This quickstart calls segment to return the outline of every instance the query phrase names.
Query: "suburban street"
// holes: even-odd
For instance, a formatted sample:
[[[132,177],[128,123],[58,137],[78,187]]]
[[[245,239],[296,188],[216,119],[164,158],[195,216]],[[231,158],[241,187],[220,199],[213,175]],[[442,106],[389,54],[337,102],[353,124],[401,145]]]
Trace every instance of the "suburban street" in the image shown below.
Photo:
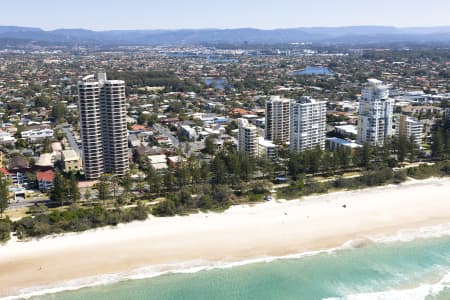
[[[68,124],[63,124],[59,126],[58,126],[65,135],[68,141],[71,148],[78,153],[78,154],[81,158],[81,149],[80,149],[76,140],[70,127],[68,127]]]
[[[167,136],[175,148],[180,149],[181,145],[181,144],[176,136],[173,135],[169,129],[159,124],[154,124],[153,127],[155,129],[161,133],[162,135]],[[182,148],[181,150],[183,150]]]

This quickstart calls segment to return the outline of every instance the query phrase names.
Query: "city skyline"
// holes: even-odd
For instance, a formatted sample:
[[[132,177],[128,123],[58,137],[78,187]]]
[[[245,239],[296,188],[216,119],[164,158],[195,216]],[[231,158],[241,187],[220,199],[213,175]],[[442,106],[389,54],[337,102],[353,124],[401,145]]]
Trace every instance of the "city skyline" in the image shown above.
[[[332,27],[374,25],[404,27],[422,27],[445,26],[450,25],[447,14],[450,9],[450,2],[443,0],[434,0],[426,2],[417,0],[408,1],[404,0],[394,2],[385,0],[375,2],[348,0],[336,2],[328,0],[317,3],[289,0],[275,1],[247,1],[243,3],[236,0],[229,0],[226,5],[215,5],[209,1],[203,0],[195,0],[188,3],[176,0],[164,2],[134,0],[128,1],[125,7],[121,1],[103,1],[91,2],[83,0],[72,3],[57,3],[47,0],[32,2],[22,0],[4,3],[0,15],[1,25],[38,27],[47,30],[63,28],[81,28],[95,30],[174,29],[229,28],[255,28],[264,29],[310,27]],[[100,15],[96,14],[99,10],[106,12]]]
[[[0,270],[0,298],[103,299],[289,299],[335,299],[393,297],[448,298],[450,266],[450,200],[450,26],[402,28],[374,26],[288,28],[275,30],[242,28],[228,29],[126,30],[126,26],[197,25],[299,26],[316,22],[372,23],[375,18],[387,23],[392,16],[403,22],[428,22],[434,10],[449,11],[432,0],[422,4],[380,0],[364,4],[351,0],[306,3],[281,0],[277,3],[229,0],[218,3],[195,0],[178,5],[176,0],[155,3],[132,0],[121,3],[121,11],[114,1],[55,3],[18,0],[1,8],[14,18],[0,21],[46,25],[115,26],[123,30],[99,31],[77,29],[43,30],[34,28],[0,26]]]

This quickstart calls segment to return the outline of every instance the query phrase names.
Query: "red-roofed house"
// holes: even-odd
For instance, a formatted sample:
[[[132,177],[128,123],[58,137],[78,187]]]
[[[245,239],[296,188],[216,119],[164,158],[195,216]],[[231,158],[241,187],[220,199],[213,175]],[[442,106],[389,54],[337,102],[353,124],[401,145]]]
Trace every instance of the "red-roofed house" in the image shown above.
[[[55,172],[51,170],[47,170],[49,171],[40,172],[36,172],[36,178],[38,182],[38,184],[39,190],[43,192],[48,191],[53,187],[53,183],[55,176]]]
[[[236,115],[240,116],[247,115],[257,115],[253,112],[245,109],[239,108],[234,108],[231,112],[232,115]]]
[[[165,124],[174,124],[180,121],[179,120],[178,118],[163,118],[162,120],[161,118],[161,122]]]
[[[27,183],[27,179],[23,173],[16,171],[8,171],[8,170],[4,168],[0,168],[0,173],[2,173],[10,179],[13,185],[17,185],[19,186],[23,185]]]
[[[131,130],[136,131],[147,131],[148,129],[147,127],[143,125],[136,124],[131,126]]]
[[[13,174],[4,168],[0,168],[0,173],[2,173],[6,176],[10,176]]]

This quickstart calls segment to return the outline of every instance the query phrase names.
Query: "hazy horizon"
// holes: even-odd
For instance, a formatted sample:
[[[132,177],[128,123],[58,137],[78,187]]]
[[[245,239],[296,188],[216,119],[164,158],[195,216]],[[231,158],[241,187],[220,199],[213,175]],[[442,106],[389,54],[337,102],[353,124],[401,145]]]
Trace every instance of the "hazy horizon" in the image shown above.
[[[87,0],[80,0],[70,3],[47,0],[33,1],[17,0],[4,3],[0,14],[0,26],[11,26],[36,27],[46,30],[63,29],[85,29],[97,31],[120,30],[166,30],[189,29],[234,29],[251,28],[264,30],[309,27],[385,26],[402,28],[419,27],[441,27],[450,26],[448,15],[450,4],[447,0],[431,0],[426,2],[422,0],[400,0],[396,1],[384,0],[372,1],[344,0],[340,1],[326,0],[313,3],[301,0],[257,1],[246,1],[232,0],[216,3],[212,1],[202,0],[183,1],[179,0],[156,1],[134,0],[125,1],[111,0],[101,0],[94,2]]]
[[[266,30],[285,30],[289,29],[312,28],[322,28],[331,29],[335,28],[368,27],[381,27],[403,29],[426,28],[450,28],[450,25],[421,26],[406,26],[376,25],[372,24],[358,25],[336,26],[308,26],[286,27],[263,28],[253,27],[210,27],[186,28],[182,27],[178,28],[135,28],[123,29],[119,28],[109,29],[95,29],[80,27],[65,27],[49,28],[49,29],[36,26],[17,25],[5,24],[0,24],[0,27],[13,27],[34,28],[41,29],[45,31],[62,30],[86,30],[98,32],[117,31],[166,31],[189,30],[238,30],[243,29]]]

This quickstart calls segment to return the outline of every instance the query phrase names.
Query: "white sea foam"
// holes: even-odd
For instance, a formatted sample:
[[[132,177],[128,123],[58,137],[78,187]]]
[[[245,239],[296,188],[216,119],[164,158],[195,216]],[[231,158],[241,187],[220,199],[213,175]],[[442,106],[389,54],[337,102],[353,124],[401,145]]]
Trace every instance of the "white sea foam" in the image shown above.
[[[364,239],[348,241],[339,247],[328,249],[300,253],[282,256],[267,256],[239,261],[217,262],[198,260],[167,265],[157,265],[136,269],[132,271],[114,274],[108,274],[67,281],[56,286],[39,286],[21,290],[21,294],[17,296],[10,296],[0,299],[1,300],[28,299],[32,297],[55,293],[111,284],[129,280],[147,279],[168,274],[174,274],[193,273],[217,269],[227,269],[235,267],[258,263],[269,263],[277,260],[288,259],[297,259],[322,254],[330,254],[342,250],[363,247],[369,244],[378,243],[409,242],[417,239],[436,238],[450,236],[450,223],[441,225],[425,227],[409,230],[402,230],[393,235],[383,235],[371,236]],[[413,290],[401,291],[395,291],[383,292],[379,294],[365,294],[349,296],[344,300],[363,299],[425,299],[419,295],[428,295],[430,291],[434,292],[439,291],[446,286],[440,283],[432,286],[425,285]],[[444,282],[450,282],[450,273],[449,276],[443,279]],[[409,297],[409,291],[415,296]],[[390,293],[385,298],[384,293]]]
[[[350,295],[342,297],[328,298],[321,300],[424,300],[429,299],[438,295],[445,289],[450,288],[450,273],[447,273],[439,282],[432,284],[423,284],[415,288],[402,290],[393,290],[370,293],[363,293]]]
[[[304,257],[308,257],[320,254],[330,254],[340,250],[350,249],[353,248],[354,242],[350,241],[339,247],[323,250],[313,251],[281,256],[267,256],[239,261],[221,262],[213,262],[201,260],[190,261],[176,264],[171,264],[157,265],[139,268],[129,272],[125,272],[114,274],[108,274],[67,281],[55,286],[38,286],[21,290],[21,294],[16,296],[11,296],[0,298],[0,300],[5,300],[28,299],[33,297],[62,292],[78,290],[83,288],[94,287],[112,284],[129,280],[147,279],[169,274],[186,274],[217,269],[228,269],[241,266],[260,263],[269,263],[277,260],[290,259],[299,259]]]
[[[450,236],[450,223],[438,225],[433,226],[429,226],[413,229],[404,229],[399,231],[395,234],[387,235],[377,235],[366,237],[376,243],[382,243],[405,242],[409,242],[420,239],[441,238],[441,237]]]
[[[267,256],[239,261],[221,262],[214,262],[199,260],[167,265],[157,265],[141,268],[128,272],[102,275],[67,281],[56,286],[40,286],[22,290],[20,295],[0,298],[0,300],[27,299],[37,296],[56,293],[64,291],[72,291],[88,287],[92,287],[106,285],[128,280],[146,279],[160,276],[168,274],[174,274],[193,273],[217,269],[225,269],[257,263],[269,263],[277,260],[286,259],[297,259],[322,254],[330,254],[340,250],[362,247],[372,243],[380,243],[409,242],[418,239],[437,238],[446,236],[450,236],[450,223],[441,225],[424,227],[416,229],[406,230],[400,230],[397,234],[391,235],[383,235],[371,236],[364,239],[348,241],[339,247],[323,250],[313,251],[281,256]],[[431,293],[439,292],[448,285],[443,284],[448,283],[450,288],[450,274],[436,285],[424,285],[412,290],[398,291],[393,291],[370,294],[363,294],[348,296],[342,299],[348,300],[371,299],[422,299]]]

